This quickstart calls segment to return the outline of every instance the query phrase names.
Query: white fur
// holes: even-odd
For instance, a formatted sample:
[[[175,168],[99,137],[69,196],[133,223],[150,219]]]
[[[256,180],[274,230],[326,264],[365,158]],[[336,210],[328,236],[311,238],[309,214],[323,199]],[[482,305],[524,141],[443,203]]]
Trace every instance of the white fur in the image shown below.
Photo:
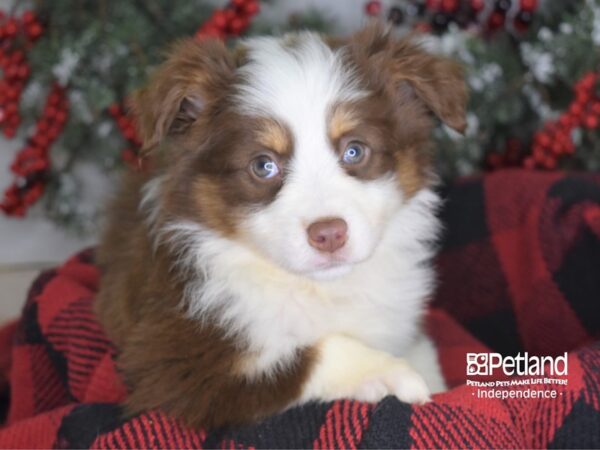
[[[395,357],[386,352],[380,351],[367,346],[355,339],[346,336],[336,335],[329,335],[317,344],[319,358],[314,370],[305,386],[299,402],[303,402],[316,399],[328,401],[340,398],[353,398],[360,401],[375,402],[387,395],[391,394],[406,402],[426,402],[429,398],[429,390],[423,378],[403,359]]]
[[[337,101],[349,101],[360,98],[366,94],[361,87],[354,68],[343,64],[341,51],[334,51],[327,46],[317,34],[308,32],[298,34],[293,40],[285,38],[279,39],[260,37],[246,40],[244,44],[247,50],[247,62],[238,70],[244,82],[239,87],[237,98],[240,109],[243,113],[273,116],[282,119],[297,132],[296,137],[308,140],[321,138],[325,125],[323,118],[332,102]]]
[[[315,33],[303,33],[288,46],[285,39],[259,38],[246,41],[248,62],[240,69],[244,82],[239,89],[239,108],[246,114],[268,115],[281,121],[291,130],[294,140],[294,155],[288,170],[285,185],[275,201],[267,207],[259,209],[248,217],[243,226],[247,239],[261,252],[288,270],[318,278],[325,278],[348,272],[348,264],[355,264],[368,258],[381,236],[383,226],[403,200],[395,180],[387,178],[367,183],[348,176],[341,167],[328,138],[329,115],[335,103],[353,100],[364,95],[352,68],[343,64],[341,54],[330,49]],[[348,223],[349,238],[345,246],[334,255],[322,253],[310,246],[306,238],[306,229],[313,222],[326,217],[340,217]]]
[[[190,222],[171,223],[163,228],[163,233],[181,254],[180,264],[184,267],[192,267],[200,274],[197,285],[190,285],[186,294],[188,314],[201,319],[208,314],[233,335],[241,335],[257,356],[252,372],[256,374],[275,370],[294,356],[299,346],[312,345],[327,334],[344,334],[355,338],[375,348],[400,356],[405,354],[411,343],[418,335],[418,322],[434,283],[433,274],[429,264],[437,228],[434,211],[439,199],[430,190],[424,190],[416,195],[391,218],[373,255],[365,261],[352,265],[348,274],[329,280],[316,280],[288,271],[245,245],[222,237],[198,224]]]
[[[304,33],[290,46],[272,38],[257,38],[247,42],[249,62],[240,70],[243,79],[238,96],[240,110],[246,114],[270,115],[288,126],[294,136],[294,155],[286,173],[284,185],[272,204],[255,208],[243,221],[241,236],[233,241],[197,223],[174,220],[162,225],[156,240],[172,246],[179,254],[178,266],[197,273],[197,282],[188,285],[185,295],[185,306],[190,317],[215,321],[246,345],[252,358],[245,368],[246,375],[273,374],[297,354],[298,347],[316,345],[331,336],[305,392],[305,398],[332,398],[337,395],[374,396],[392,393],[410,400],[412,388],[415,400],[424,400],[418,375],[412,373],[403,361],[388,355],[403,356],[420,337],[419,322],[435,281],[430,263],[438,227],[435,211],[440,199],[427,188],[407,200],[392,175],[368,182],[348,176],[341,167],[327,137],[328,115],[336,102],[351,100],[364,95],[352,69],[343,66],[341,55],[330,49],[314,34]],[[306,228],[313,222],[324,217],[341,217],[347,222],[349,236],[346,245],[333,255],[323,255],[307,243]],[[426,355],[419,355],[422,371],[439,373],[434,348],[420,345]],[[159,181],[145,189],[144,208],[158,200]],[[347,370],[368,376],[372,383],[362,386]],[[429,387],[438,390],[443,386],[440,375],[433,375]],[[374,371],[380,362],[381,376],[375,376]],[[149,220],[155,220],[157,213],[149,213]]]
[[[156,232],[156,226],[160,211],[160,205],[158,204],[163,183],[164,175],[162,176],[157,176],[146,183],[141,190],[142,197],[138,209],[144,214],[146,221],[150,228],[152,233]]]

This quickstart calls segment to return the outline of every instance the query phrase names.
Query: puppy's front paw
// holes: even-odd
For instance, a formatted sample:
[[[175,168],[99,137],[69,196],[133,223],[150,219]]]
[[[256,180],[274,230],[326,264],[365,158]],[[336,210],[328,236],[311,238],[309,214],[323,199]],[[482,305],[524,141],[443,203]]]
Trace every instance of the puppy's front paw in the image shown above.
[[[423,403],[429,400],[430,391],[420,374],[415,371],[406,360],[369,347],[357,340],[346,336],[338,335],[332,335],[323,340],[318,348],[317,363],[313,369],[304,389],[299,401],[318,400],[328,401],[343,398],[349,398],[369,402],[376,402],[388,395],[393,395],[403,401],[410,403]]]
[[[422,377],[414,370],[403,361],[397,361],[384,370],[380,373],[366,378],[357,388],[355,395],[356,400],[371,402],[377,402],[387,395],[394,395],[400,400],[409,403],[424,403],[430,400],[430,391]]]

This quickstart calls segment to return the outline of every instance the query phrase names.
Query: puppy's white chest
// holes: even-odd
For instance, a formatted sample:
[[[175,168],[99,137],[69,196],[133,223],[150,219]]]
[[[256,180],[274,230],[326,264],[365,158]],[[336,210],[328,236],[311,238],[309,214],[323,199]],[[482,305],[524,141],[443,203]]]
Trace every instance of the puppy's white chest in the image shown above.
[[[293,357],[299,348],[313,345],[329,334],[344,334],[355,338],[372,347],[402,356],[417,330],[419,320],[433,287],[433,272],[430,261],[433,251],[431,243],[437,230],[437,223],[433,212],[437,197],[430,192],[423,192],[417,196],[393,218],[374,254],[361,263],[354,265],[350,273],[330,281],[314,280],[291,273],[276,266],[248,249],[223,239],[203,239],[195,258],[198,268],[208,275],[187,298],[191,316],[201,315],[205,311],[219,311],[214,317],[225,330],[243,340],[249,351],[256,356],[256,371],[267,371]]]
[[[419,320],[431,290],[431,274],[429,268],[421,268],[417,270],[410,270],[406,275],[394,272],[390,273],[379,272],[379,276],[346,287],[343,296],[339,297],[330,316],[336,318],[330,322],[328,332],[346,334],[356,338],[373,347],[398,355],[403,353],[409,343],[417,328]]]
[[[280,294],[280,299],[284,299],[286,306],[280,310],[280,325],[288,324],[289,328],[280,328],[277,332],[295,337],[304,344],[309,345],[329,334],[344,334],[358,339],[373,347],[395,354],[402,354],[415,332],[421,315],[432,288],[432,271],[429,265],[414,264],[413,260],[407,255],[383,252],[368,263],[357,267],[348,276],[334,282],[322,284],[316,288],[309,284],[305,286],[288,286],[289,292]]]

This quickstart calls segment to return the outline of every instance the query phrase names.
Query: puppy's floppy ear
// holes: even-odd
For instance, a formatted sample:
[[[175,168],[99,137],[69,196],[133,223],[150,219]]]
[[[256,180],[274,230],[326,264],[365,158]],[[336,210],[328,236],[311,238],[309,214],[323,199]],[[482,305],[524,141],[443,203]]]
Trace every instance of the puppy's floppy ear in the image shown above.
[[[130,100],[130,107],[137,121],[138,131],[143,144],[142,151],[147,151],[153,148],[169,135],[184,133],[208,104],[212,101],[216,93],[221,92],[230,80],[234,70],[234,63],[230,54],[221,41],[207,39],[201,41],[189,39],[178,42],[172,47],[167,60],[155,72],[146,86],[136,92]]]
[[[378,24],[373,24],[354,35],[350,41],[350,48],[353,56],[358,63],[391,89],[393,95],[401,101],[409,96],[416,96],[444,123],[455,130],[462,133],[466,127],[466,114],[467,92],[462,67],[455,62],[445,57],[428,53],[409,39],[395,39],[389,30]]]

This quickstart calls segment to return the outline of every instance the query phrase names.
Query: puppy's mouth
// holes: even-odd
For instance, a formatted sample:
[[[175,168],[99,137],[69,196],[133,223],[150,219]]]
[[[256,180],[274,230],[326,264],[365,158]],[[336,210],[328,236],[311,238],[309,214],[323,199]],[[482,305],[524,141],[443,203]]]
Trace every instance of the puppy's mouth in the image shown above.
[[[340,249],[340,251],[329,254],[320,254],[316,262],[314,260],[311,268],[302,272],[303,275],[316,280],[323,281],[330,280],[344,276],[351,272],[355,266],[359,265],[370,259],[374,251],[374,248],[365,255],[358,255],[345,249]]]
[[[310,278],[317,280],[329,280],[333,279],[338,278],[347,274],[352,270],[353,264],[346,262],[332,262],[334,263],[324,264],[319,266],[314,270],[305,274]]]
[[[317,263],[316,263],[312,269],[306,272],[306,275],[311,278],[319,280],[328,280],[340,277],[349,273],[357,262],[346,256],[339,255],[334,253],[325,257]]]

